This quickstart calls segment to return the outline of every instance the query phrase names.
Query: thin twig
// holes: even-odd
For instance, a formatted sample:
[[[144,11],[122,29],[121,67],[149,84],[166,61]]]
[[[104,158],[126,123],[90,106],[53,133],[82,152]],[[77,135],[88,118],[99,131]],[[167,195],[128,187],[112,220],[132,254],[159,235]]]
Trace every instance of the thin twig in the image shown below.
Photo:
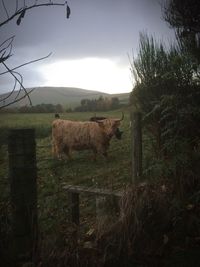
[[[17,12],[18,8],[18,0],[16,0],[16,7],[15,14]]]
[[[23,84],[23,78],[21,74],[17,72],[15,72],[11,71],[14,73],[20,76],[21,82],[20,80],[21,84]],[[19,89],[17,94],[15,98],[15,101],[17,99],[21,91],[22,87],[20,85],[20,89]]]
[[[9,15],[7,9],[5,5],[4,0],[2,0],[3,7],[8,19],[9,19]]]
[[[33,89],[28,93],[26,89],[24,88],[23,83],[23,78],[20,73],[13,71],[15,70],[26,65],[42,60],[49,57],[51,53],[44,57],[28,62],[25,63],[11,69],[4,63],[11,55],[14,36],[12,36],[6,40],[1,44],[0,45],[0,55],[1,53],[0,59],[0,63],[2,63],[6,69],[7,71],[0,73],[0,75],[7,74],[5,73],[10,73],[14,78],[15,82],[12,91],[8,94],[2,99],[0,99],[0,102],[5,102],[5,100],[9,98],[14,92],[16,88],[17,82],[19,83],[20,87],[19,91],[16,97],[15,96],[15,100],[0,107],[0,110],[1,108],[9,106],[14,103],[17,102],[26,97],[28,97],[30,105],[32,106],[32,102],[29,95],[33,90]],[[7,16],[6,20],[0,23],[0,27],[4,25],[9,22],[16,17],[18,17],[17,23],[19,26],[21,19],[18,24],[18,21],[26,11],[37,7],[58,6],[65,6],[67,2],[61,3],[56,3],[48,2],[50,3],[37,4],[37,1],[29,6],[26,6],[25,0],[24,1],[24,6],[20,8],[19,6],[19,2],[20,1],[16,0],[16,8],[15,13],[10,16],[5,5],[4,0],[2,0],[3,7]],[[20,94],[21,90],[22,88],[26,94],[18,99],[17,99]],[[20,79],[16,76],[19,75]],[[6,50],[9,48],[9,51]]]
[[[48,54],[48,55],[38,59],[27,62],[20,65],[12,69],[9,70],[13,71],[17,69],[27,65],[30,64],[40,61],[47,58],[51,56],[52,52]],[[1,73],[0,74],[1,75],[8,73],[10,71],[6,71]]]
[[[15,36],[11,36],[13,37],[10,37],[4,41],[4,42],[0,44],[0,48],[9,41],[8,45],[0,50],[0,54],[1,53],[5,50],[11,45],[13,41]]]
[[[27,95],[25,95],[20,98],[11,102],[9,102],[9,103],[4,105],[0,107],[0,109],[2,109],[11,105],[20,101],[26,97]],[[33,89],[29,91],[28,95],[34,91],[35,88],[33,88]]]
[[[25,11],[38,7],[53,6],[64,6],[67,4],[63,3],[64,4],[58,3],[46,3],[44,4],[40,4],[34,5],[36,4],[29,6],[25,7],[18,10],[6,20],[0,23],[0,27],[1,27],[10,21],[17,16],[18,16],[24,11]]]
[[[10,73],[17,81],[23,89],[25,93],[25,96],[27,96],[29,100],[30,105],[32,106],[32,102],[28,93],[27,92],[27,91],[23,85],[15,75],[7,66],[3,61],[2,63],[5,67]]]
[[[15,78],[14,81],[15,81],[14,84],[12,91],[8,94],[6,94],[6,96],[4,98],[0,99],[0,102],[3,102],[11,96],[15,90],[17,82]]]
[[[0,75],[1,75],[12,72],[17,69],[26,65],[37,62],[38,61],[48,58],[52,53],[49,53],[47,56],[34,60],[27,62],[16,67],[12,69],[11,68],[9,72],[7,69],[7,71],[0,73]],[[14,92],[16,87],[17,81],[18,80],[14,79],[15,81],[14,87],[13,87],[12,91],[8,94],[2,99],[0,99],[0,102],[2,102],[9,98]],[[23,77],[17,72],[14,73],[18,74],[21,78],[21,83],[23,83]],[[20,89],[15,99],[17,99],[18,95],[19,96],[21,90],[21,86]]]

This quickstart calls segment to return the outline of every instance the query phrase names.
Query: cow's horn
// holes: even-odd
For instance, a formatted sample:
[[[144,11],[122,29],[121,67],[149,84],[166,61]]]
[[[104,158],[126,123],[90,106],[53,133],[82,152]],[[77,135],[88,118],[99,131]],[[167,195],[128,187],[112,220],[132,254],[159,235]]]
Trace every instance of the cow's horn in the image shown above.
[[[120,120],[121,122],[124,118],[124,113],[122,111],[122,116]]]

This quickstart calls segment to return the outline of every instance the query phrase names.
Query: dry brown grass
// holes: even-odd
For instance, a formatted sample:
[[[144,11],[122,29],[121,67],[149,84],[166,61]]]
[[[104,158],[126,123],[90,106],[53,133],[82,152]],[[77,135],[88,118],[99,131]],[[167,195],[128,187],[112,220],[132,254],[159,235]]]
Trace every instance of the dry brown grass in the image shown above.
[[[167,266],[168,260],[177,248],[181,251],[187,251],[188,246],[199,246],[197,240],[200,233],[200,217],[197,210],[200,210],[199,205],[188,205],[180,207],[173,197],[174,193],[173,188],[165,185],[140,184],[140,185],[128,188],[125,191],[121,201],[121,210],[119,220],[103,233],[97,241],[98,246],[102,253],[102,257],[104,262],[104,266],[131,266],[131,264],[136,264],[136,266]],[[190,238],[190,244],[188,244],[188,235]]]

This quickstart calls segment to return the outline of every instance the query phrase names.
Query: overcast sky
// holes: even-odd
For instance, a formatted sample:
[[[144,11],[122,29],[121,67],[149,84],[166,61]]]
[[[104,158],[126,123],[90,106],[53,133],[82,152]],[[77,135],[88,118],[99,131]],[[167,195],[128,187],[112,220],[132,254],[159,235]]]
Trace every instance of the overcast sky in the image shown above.
[[[34,9],[26,13],[24,18],[21,22],[20,26],[16,26],[16,19],[0,28],[0,44],[8,38],[14,35],[15,37],[13,44],[12,57],[5,63],[11,68],[24,63],[47,55],[52,52],[51,57],[39,62],[23,67],[19,70],[23,77],[25,87],[52,86],[56,86],[77,87],[85,89],[96,90],[109,93],[117,93],[130,92],[132,89],[132,81],[130,73],[130,66],[128,55],[137,54],[138,46],[139,32],[145,31],[151,34],[167,43],[173,39],[173,32],[163,20],[161,12],[160,0],[70,0],[68,3],[71,9],[71,16],[67,20],[65,7],[45,7]],[[13,79],[8,74],[0,77],[0,93],[10,91],[13,87]],[[11,15],[15,9],[15,0],[4,0],[8,13]],[[2,4],[2,0],[0,0],[0,21],[6,20],[6,14]],[[62,3],[65,1],[53,0],[54,3]],[[27,5],[36,1],[26,0]],[[24,0],[18,0],[19,4],[23,4]],[[44,3],[44,0],[38,0],[37,3]],[[0,72],[5,70],[1,65]]]

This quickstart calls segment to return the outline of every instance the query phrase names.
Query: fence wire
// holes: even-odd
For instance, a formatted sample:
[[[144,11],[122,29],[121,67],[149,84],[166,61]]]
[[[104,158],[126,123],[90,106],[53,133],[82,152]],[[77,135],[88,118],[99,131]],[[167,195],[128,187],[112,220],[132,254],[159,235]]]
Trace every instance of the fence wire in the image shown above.
[[[46,199],[44,202],[44,207],[46,204],[46,200],[48,203],[48,198],[55,198],[54,202],[58,202],[56,201],[56,197],[57,199],[61,198],[62,200],[61,194],[64,196],[66,192],[66,197],[65,201],[67,201],[61,206],[57,208],[61,210],[64,209],[65,216],[70,216],[70,212],[75,208],[76,208],[76,204],[70,202],[69,199],[69,194],[73,194],[75,193],[71,189],[75,187],[74,185],[70,185],[65,183],[61,183],[61,188],[54,191],[55,192],[50,192],[44,193],[42,197]],[[53,156],[49,157],[44,156],[40,155],[40,150],[44,149],[48,150],[53,146],[49,145],[37,145],[37,154],[39,154],[37,158],[37,166],[38,170],[51,170],[51,171],[59,168],[66,167],[66,161],[54,159]],[[96,197],[104,193],[105,189],[99,189],[97,183],[95,183],[91,186],[87,187],[86,191],[82,190],[81,192],[76,192],[75,194],[82,195],[81,200],[79,204],[79,207],[84,206],[84,208],[91,210],[92,208],[90,201],[94,201]],[[109,150],[109,154],[117,152],[118,148],[115,149],[113,148]],[[50,218],[46,215],[42,220],[45,224],[45,221],[49,221]],[[50,166],[45,166],[45,162],[47,162],[51,164]],[[126,150],[127,149],[122,147],[121,146],[122,150]],[[92,216],[96,216],[96,211],[94,211],[94,215]],[[96,194],[95,190],[98,190],[98,194]],[[115,194],[114,190],[112,194]],[[44,166],[41,165],[43,164]],[[92,215],[91,213],[90,216]]]

